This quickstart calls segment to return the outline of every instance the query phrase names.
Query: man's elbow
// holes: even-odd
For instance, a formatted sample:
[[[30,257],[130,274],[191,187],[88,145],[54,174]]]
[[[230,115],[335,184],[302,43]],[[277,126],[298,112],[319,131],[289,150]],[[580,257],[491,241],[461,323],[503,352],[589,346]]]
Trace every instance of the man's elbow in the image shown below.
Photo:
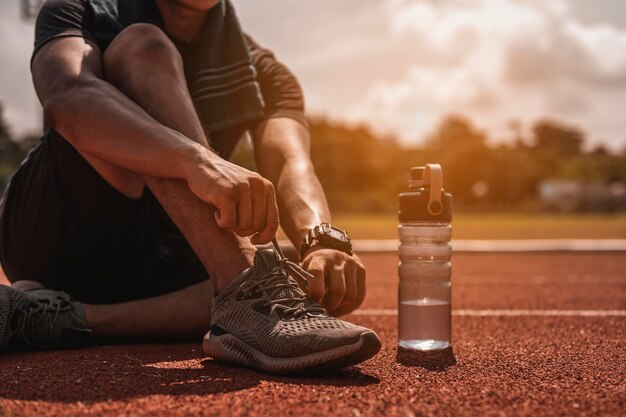
[[[56,87],[54,92],[50,94],[42,101],[44,122],[48,126],[64,135],[68,140],[75,136],[72,134],[76,122],[76,118],[81,117],[81,112],[86,104],[84,100],[93,97],[94,81],[71,80],[73,81],[66,81]]]
[[[64,115],[66,104],[64,99],[63,101],[63,94],[56,94],[48,98],[42,103],[43,107],[43,113],[44,123],[49,126],[56,130],[59,126],[60,121],[63,120],[63,113]]]

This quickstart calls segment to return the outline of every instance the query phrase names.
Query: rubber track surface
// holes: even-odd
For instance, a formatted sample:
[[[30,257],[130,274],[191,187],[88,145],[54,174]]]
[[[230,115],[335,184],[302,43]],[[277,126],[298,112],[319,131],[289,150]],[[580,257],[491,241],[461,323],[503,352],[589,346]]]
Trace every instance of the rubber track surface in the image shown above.
[[[398,356],[396,345],[396,316],[349,316],[350,320],[377,330],[385,345],[379,355],[362,365],[327,374],[295,377],[273,377],[247,370],[220,365],[203,356],[199,342],[195,344],[128,345],[104,346],[74,351],[17,353],[0,355],[0,416],[182,416],[205,415],[236,416],[372,416],[623,416],[626,405],[626,321],[624,317],[453,317],[454,351],[435,358]],[[626,310],[626,253],[551,254],[456,254],[454,260],[454,309],[517,309]],[[396,259],[393,255],[371,254],[363,256],[368,268],[369,294],[363,309],[392,309],[396,307]]]

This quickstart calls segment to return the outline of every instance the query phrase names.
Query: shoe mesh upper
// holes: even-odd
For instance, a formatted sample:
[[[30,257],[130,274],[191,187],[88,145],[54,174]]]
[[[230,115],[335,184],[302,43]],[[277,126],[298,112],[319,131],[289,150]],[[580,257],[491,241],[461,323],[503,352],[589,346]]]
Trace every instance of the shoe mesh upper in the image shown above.
[[[26,308],[36,302],[32,298],[28,296],[23,292],[15,290],[8,286],[0,285],[0,351],[7,350],[12,336],[17,319],[16,315],[22,315],[21,308]]]
[[[217,296],[214,305],[212,322],[251,346],[272,357],[292,357],[305,355],[355,343],[359,340],[361,334],[370,330],[329,316],[324,309],[303,293],[295,281],[288,275],[283,261],[267,251],[258,251],[255,259],[254,266],[232,282],[223,293]],[[263,309],[266,304],[275,308]],[[245,293],[247,288],[252,288],[249,294]],[[281,314],[285,312],[294,314]]]
[[[62,292],[43,289],[32,290],[24,292],[8,287],[0,286],[0,350],[32,348],[43,349],[74,346],[80,344],[84,344],[90,332],[86,327],[82,306],[66,294]]]

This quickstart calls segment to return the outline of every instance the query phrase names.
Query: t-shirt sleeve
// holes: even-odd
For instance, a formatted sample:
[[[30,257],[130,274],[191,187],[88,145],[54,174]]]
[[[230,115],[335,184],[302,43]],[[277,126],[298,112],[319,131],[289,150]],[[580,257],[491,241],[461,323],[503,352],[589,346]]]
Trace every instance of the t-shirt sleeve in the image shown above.
[[[293,73],[283,64],[277,60],[271,51],[262,47],[248,35],[244,35],[250,52],[251,61],[257,72],[257,81],[259,82],[262,95],[265,102],[265,119],[280,117],[288,117],[293,119],[308,127],[307,120],[305,114],[303,92],[297,79]]]
[[[95,21],[92,9],[88,6],[84,0],[48,0],[43,3],[36,20],[34,50],[32,56],[45,44],[50,41],[61,37],[74,36],[86,38],[97,44],[95,33]]]

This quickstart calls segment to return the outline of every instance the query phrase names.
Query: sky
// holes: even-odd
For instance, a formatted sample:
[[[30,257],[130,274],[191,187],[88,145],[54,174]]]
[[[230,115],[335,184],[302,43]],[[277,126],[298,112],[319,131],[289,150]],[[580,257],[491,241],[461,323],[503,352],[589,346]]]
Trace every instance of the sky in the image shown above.
[[[626,2],[621,0],[388,0],[233,0],[243,28],[263,45],[271,49],[298,77],[303,87],[309,113],[352,122],[366,122],[377,131],[394,134],[407,144],[418,143],[434,130],[445,116],[452,113],[467,116],[495,142],[510,138],[514,120],[527,132],[536,120],[547,118],[579,128],[588,134],[588,148],[601,144],[613,150],[626,149],[626,118],[622,109],[626,102]],[[33,25],[18,19],[18,0],[1,0],[0,9],[0,100],[4,105],[6,118],[15,133],[20,134],[38,128],[41,112],[31,84],[28,64],[32,47]]]

